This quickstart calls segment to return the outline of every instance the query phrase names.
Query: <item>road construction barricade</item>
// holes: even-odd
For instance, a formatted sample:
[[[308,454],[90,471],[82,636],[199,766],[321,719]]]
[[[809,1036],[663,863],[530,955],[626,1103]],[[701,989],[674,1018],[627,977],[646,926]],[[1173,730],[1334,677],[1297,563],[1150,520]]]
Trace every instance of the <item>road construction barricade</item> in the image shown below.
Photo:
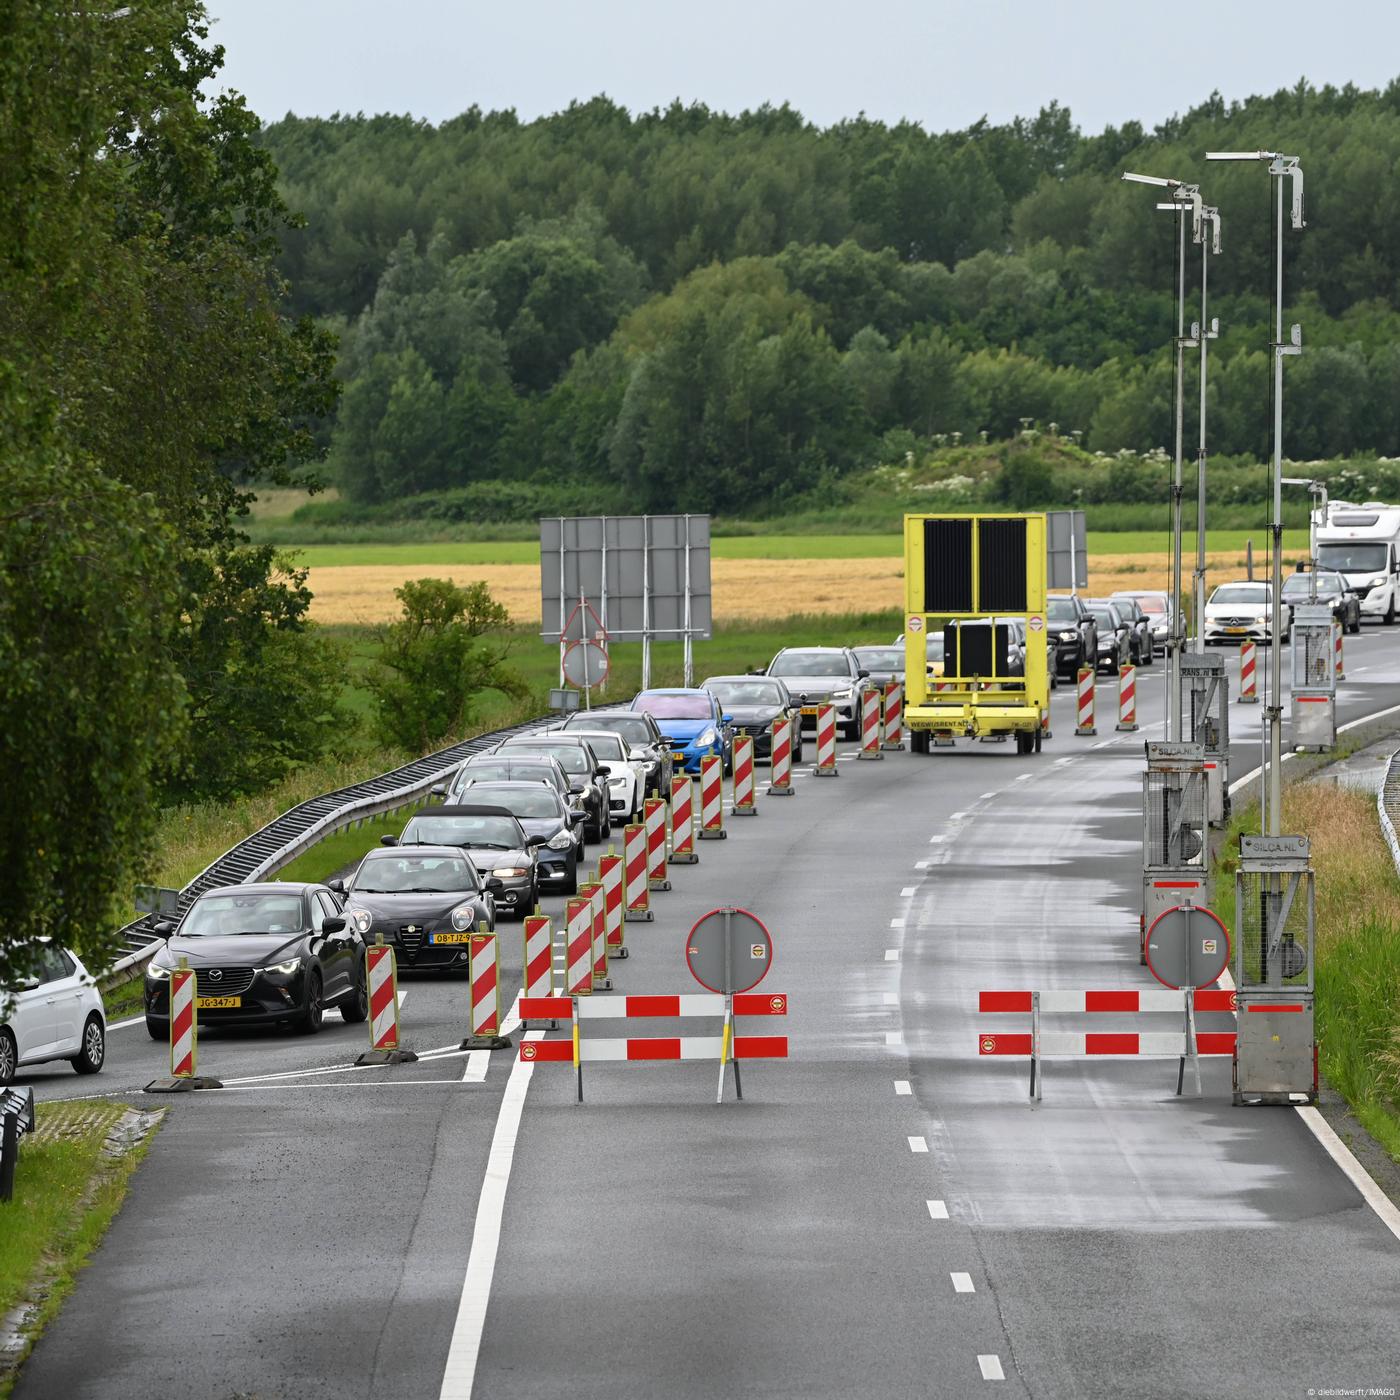
[[[903,750],[903,685],[898,682],[891,682],[884,688],[881,720],[882,730],[881,747],[886,750]]]
[[[379,942],[366,949],[366,971],[369,1006],[369,1031],[371,1052],[392,1052],[400,1048],[396,959],[392,946]]]
[[[1116,731],[1135,732],[1139,729],[1136,719],[1136,668],[1131,665],[1123,665],[1119,670],[1118,703],[1118,721],[1116,727]]]
[[[678,864],[696,864],[699,860],[695,847],[694,785],[689,775],[673,775],[671,786],[670,818],[671,824],[671,862]]]
[[[580,886],[580,893],[589,900],[590,933],[592,964],[592,987],[594,991],[611,989],[608,948],[606,934],[605,911],[605,898],[601,881],[591,880]]]
[[[552,921],[549,916],[536,913],[525,916],[523,927],[522,995],[527,997],[551,995],[553,991],[552,932]]]
[[[838,776],[836,756],[836,723],[834,706],[827,704],[818,706],[816,729],[817,757],[814,772],[816,776]]]
[[[170,1067],[171,1078],[193,1080],[196,1076],[197,1050],[197,1018],[196,1013],[197,979],[195,970],[182,965],[172,971],[169,979],[170,995],[169,1005]]]
[[[792,747],[793,721],[788,717],[774,720],[771,727],[770,770],[770,781],[766,791],[769,796],[793,795],[792,776]]]
[[[754,767],[754,744],[751,735],[742,734],[735,737],[733,744],[732,777],[733,801],[733,815],[756,815]]]
[[[1344,629],[1340,623],[1336,623],[1334,633],[1335,667],[1335,678],[1340,681],[1345,679],[1343,652],[1343,637]]]
[[[880,734],[881,722],[881,696],[877,689],[871,688],[860,692],[860,728],[861,746],[857,757],[862,760],[882,760]]]
[[[623,860],[611,847],[606,855],[600,857],[598,863],[598,878],[603,890],[605,931],[610,956],[621,959],[629,956],[625,943],[625,925],[623,917]]]
[[[641,824],[628,824],[624,830],[624,918],[629,921],[651,921],[653,916],[649,904],[648,863],[645,827]]]
[[[666,805],[660,797],[644,799],[644,824],[646,832],[648,888],[653,891],[667,891],[671,889],[667,868],[667,850]]]
[[[1201,1093],[1198,1055],[1234,1055],[1235,1032],[1197,1032],[1195,1018],[1197,1012],[1235,1012],[1234,991],[1202,988],[1144,990],[1076,991],[996,991],[979,993],[980,1013],[1018,1013],[1031,1015],[1030,1033],[982,1033],[978,1041],[978,1055],[1030,1057],[1031,1063],[1029,1096],[1034,1103],[1041,1100],[1042,1075],[1041,1062],[1044,1058],[1141,1057],[1178,1058],[1177,1095],[1182,1094],[1187,1063],[1194,1067],[1196,1095]],[[1096,1013],[1175,1013],[1183,1017],[1183,1029],[1172,1032],[1044,1032],[1040,1026],[1043,1014],[1079,1015]]]
[[[579,895],[568,899],[566,907],[565,940],[565,952],[566,956],[564,986],[569,996],[590,995],[593,989],[592,907],[590,898]],[[531,1019],[522,1009],[522,1020]]]
[[[1256,662],[1257,654],[1256,644],[1251,640],[1245,639],[1240,646],[1240,677],[1238,702],[1244,704],[1258,703]]]
[[[483,927],[469,937],[470,1033],[461,1043],[461,1049],[487,1049],[509,1047],[511,1039],[501,1033],[500,944],[498,934]]]
[[[701,759],[700,790],[701,825],[698,837],[703,840],[713,840],[726,839],[727,835],[723,826],[723,760],[718,756],[708,756]]]
[[[1075,734],[1081,736],[1096,736],[1095,717],[1095,669],[1091,666],[1084,666],[1079,669],[1077,679],[1077,720]]]
[[[716,993],[599,996],[582,1003],[577,997],[521,998],[520,1015],[535,1020],[572,1020],[570,1039],[532,1039],[521,1043],[520,1060],[533,1064],[572,1064],[576,1072],[577,1100],[583,1102],[583,1064],[589,1062],[641,1062],[707,1060],[718,1063],[720,1074],[717,1101],[722,1101],[726,1069],[732,1066],[737,1098],[743,1098],[739,1064],[744,1060],[788,1058],[788,1036],[735,1034],[734,1023],[738,1017],[787,1015],[788,999],[782,994],[749,992],[727,996]],[[605,1038],[580,1036],[582,1021],[645,1018],[687,1019],[700,1017],[723,1020],[720,1034]]]

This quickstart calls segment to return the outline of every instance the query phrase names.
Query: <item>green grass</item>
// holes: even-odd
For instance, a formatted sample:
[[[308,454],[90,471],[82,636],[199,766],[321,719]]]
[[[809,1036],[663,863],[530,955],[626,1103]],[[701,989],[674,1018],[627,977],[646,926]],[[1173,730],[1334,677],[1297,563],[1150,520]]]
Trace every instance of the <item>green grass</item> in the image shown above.
[[[325,881],[345,866],[357,861],[369,850],[378,845],[381,835],[398,835],[416,807],[377,818],[356,829],[339,832],[319,842],[277,874],[274,878],[287,881]]]
[[[0,1317],[28,1298],[38,1302],[37,1315],[26,1331],[30,1342],[55,1314],[73,1287],[75,1277],[106,1232],[125,1195],[130,1175],[145,1153],[147,1141],[115,1158],[103,1157],[102,1147],[106,1134],[123,1112],[123,1105],[79,1101],[39,1104],[36,1115],[40,1124],[87,1119],[79,1136],[38,1142],[22,1140],[12,1202],[0,1204]],[[0,1398],[9,1395],[17,1377],[15,1372],[0,1375]]]

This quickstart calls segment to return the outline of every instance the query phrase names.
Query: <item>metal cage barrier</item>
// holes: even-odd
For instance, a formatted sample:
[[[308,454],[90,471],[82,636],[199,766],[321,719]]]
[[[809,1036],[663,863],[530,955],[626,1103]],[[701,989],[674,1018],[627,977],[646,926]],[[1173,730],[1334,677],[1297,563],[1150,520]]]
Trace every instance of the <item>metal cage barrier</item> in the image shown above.
[[[1334,748],[1336,737],[1335,697],[1336,693],[1335,622],[1330,606],[1309,604],[1295,607],[1293,619],[1291,713],[1291,738],[1295,748],[1322,751]]]
[[[1211,902],[1205,755],[1200,743],[1151,743],[1146,744],[1147,768],[1143,776],[1143,899],[1138,941],[1140,961],[1145,961],[1144,941],[1148,929],[1162,912],[1186,902],[1207,905]]]
[[[1183,706],[1187,728],[1185,739],[1203,746],[1207,788],[1208,820],[1213,825],[1223,825],[1229,816],[1228,777],[1229,714],[1228,682],[1225,670],[1225,659],[1222,655],[1186,653],[1181,658],[1183,683],[1186,689]]]

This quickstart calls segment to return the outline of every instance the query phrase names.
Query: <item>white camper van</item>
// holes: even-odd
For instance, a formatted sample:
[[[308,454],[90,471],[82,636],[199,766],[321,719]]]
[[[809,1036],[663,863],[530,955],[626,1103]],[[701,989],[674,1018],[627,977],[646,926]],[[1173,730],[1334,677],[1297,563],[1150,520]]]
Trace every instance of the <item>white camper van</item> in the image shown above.
[[[1343,575],[1348,587],[1359,593],[1362,618],[1379,619],[1388,625],[1394,622],[1400,602],[1400,507],[1372,501],[1359,506],[1348,502],[1330,501],[1325,522],[1317,530],[1318,567],[1335,570]]]

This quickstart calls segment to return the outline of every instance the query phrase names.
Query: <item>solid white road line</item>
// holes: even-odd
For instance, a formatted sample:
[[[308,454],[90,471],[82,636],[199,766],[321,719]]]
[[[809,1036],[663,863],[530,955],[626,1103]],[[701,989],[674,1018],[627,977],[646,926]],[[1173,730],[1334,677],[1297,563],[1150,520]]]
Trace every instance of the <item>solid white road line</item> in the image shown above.
[[[929,1150],[926,1138],[922,1136],[908,1136],[907,1141],[911,1152],[917,1154],[927,1154]]]
[[[106,1029],[109,1032],[144,1023],[144,1015],[143,1015],[108,1024]]]
[[[998,1354],[979,1354],[977,1358],[983,1380],[1004,1380],[1005,1376]]]
[[[953,1286],[956,1293],[975,1293],[975,1288],[969,1273],[953,1271],[950,1275]]]
[[[1299,1105],[1297,1112],[1324,1148],[1395,1237],[1400,1241],[1400,1211],[1385,1195],[1317,1109],[1311,1106]]]
[[[469,1051],[462,1079],[463,1083],[479,1083],[484,1081],[490,1064],[491,1054],[490,1050],[482,1049]]]
[[[935,1220],[945,1220],[950,1218],[945,1201],[941,1200],[927,1200],[926,1204],[930,1217]]]
[[[910,1081],[904,1080],[897,1080],[893,1082],[896,1096],[908,1096],[912,1094],[912,1089]]]

